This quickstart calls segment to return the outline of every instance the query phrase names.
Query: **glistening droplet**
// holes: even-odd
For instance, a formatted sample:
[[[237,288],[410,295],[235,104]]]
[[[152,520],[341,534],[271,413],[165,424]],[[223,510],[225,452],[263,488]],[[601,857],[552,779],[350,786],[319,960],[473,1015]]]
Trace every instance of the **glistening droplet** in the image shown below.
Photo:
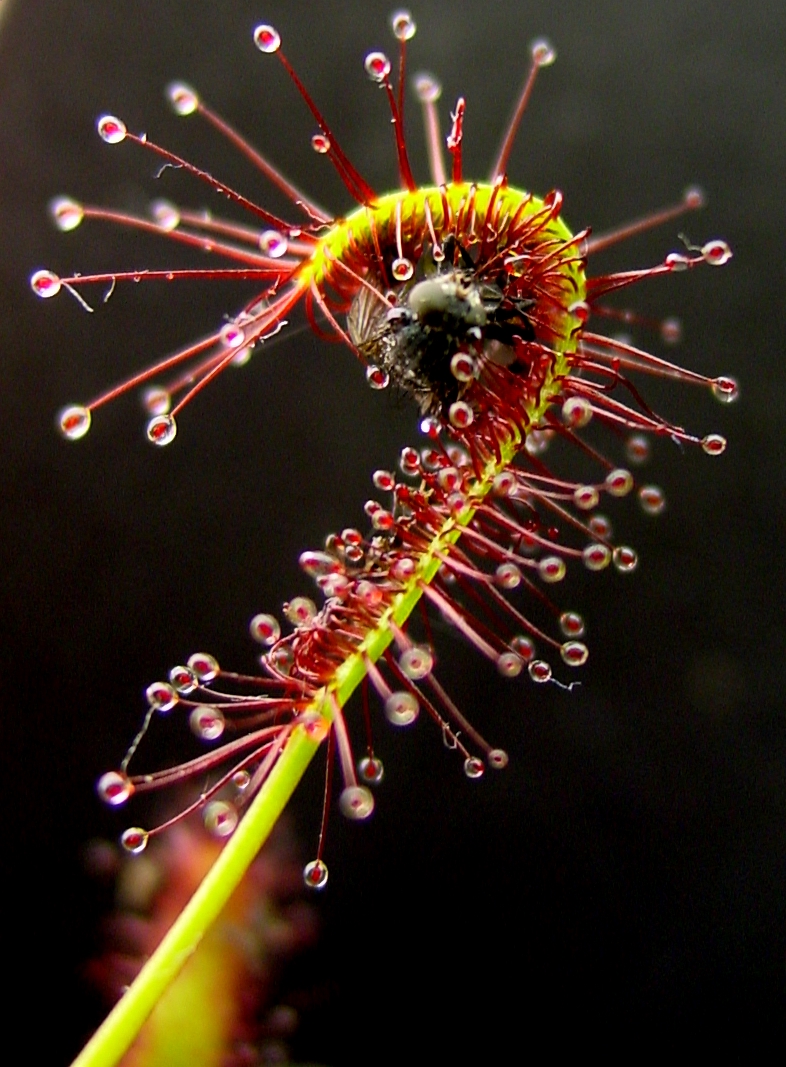
[[[402,653],[399,659],[399,666],[404,674],[412,680],[420,680],[426,677],[432,671],[434,659],[430,649],[424,646],[411,646]]]
[[[189,718],[189,724],[193,733],[202,740],[209,741],[217,740],[223,734],[225,727],[225,717],[219,708],[205,705],[201,705],[193,709]]]
[[[146,433],[149,441],[154,444],[161,447],[165,446],[172,442],[176,436],[177,430],[177,426],[174,417],[170,414],[164,414],[153,418],[149,422],[146,429]]]
[[[303,876],[304,882],[307,888],[315,890],[321,890],[326,886],[328,879],[328,869],[322,860],[314,860],[306,864],[303,870]]]
[[[281,629],[277,619],[273,616],[265,613],[261,613],[254,616],[251,620],[249,626],[250,633],[253,639],[261,644],[268,646],[272,646],[281,637]]]
[[[222,838],[231,835],[238,824],[239,820],[238,812],[234,805],[226,801],[216,799],[205,806],[203,818],[205,827],[212,835]]]
[[[465,761],[463,767],[465,775],[471,779],[476,779],[481,778],[485,770],[485,767],[482,760],[477,757],[468,757]]]
[[[132,827],[125,830],[122,834],[120,840],[122,847],[127,851],[133,854],[138,854],[144,851],[147,845],[149,836],[147,831],[139,827]]]
[[[366,55],[364,62],[364,67],[370,79],[378,83],[382,83],[386,79],[390,72],[391,66],[390,61],[384,53],[378,51],[374,51]]]
[[[188,667],[193,671],[200,683],[207,683],[215,679],[219,672],[219,665],[217,660],[211,654],[199,652],[192,655],[188,660]]]
[[[367,756],[360,759],[357,766],[358,772],[361,778],[370,785],[377,785],[382,782],[384,775],[384,767],[381,760],[376,757]]]
[[[59,414],[58,419],[59,428],[64,437],[70,440],[77,440],[85,436],[90,429],[91,421],[91,415],[89,409],[80,405],[70,405],[62,410]]]
[[[267,24],[260,24],[255,29],[253,35],[254,42],[258,49],[264,53],[274,53],[280,48],[281,40],[279,33],[271,26]]]
[[[397,726],[407,726],[415,721],[419,712],[418,702],[414,695],[407,691],[398,691],[391,694],[387,699],[384,706],[384,713],[390,723]]]
[[[339,807],[344,816],[353,820],[364,820],[372,814],[374,807],[374,796],[365,786],[348,786],[342,792],[339,799]]]
[[[66,196],[60,196],[50,202],[50,211],[58,228],[62,231],[70,231],[79,226],[84,217],[84,210],[81,204]]]
[[[61,288],[61,281],[58,275],[48,270],[38,270],[31,275],[30,280],[30,284],[32,289],[36,295],[44,299],[50,298],[58,294]]]
[[[103,802],[111,806],[119,806],[125,803],[134,792],[134,787],[127,775],[121,772],[111,771],[102,775],[97,782],[96,788],[98,795]]]
[[[104,115],[99,118],[96,125],[99,135],[106,143],[115,144],[124,140],[127,135],[127,129],[124,123],[116,117],[111,115]]]
[[[170,684],[162,682],[155,682],[148,686],[145,693],[146,699],[150,707],[161,713],[166,713],[174,707],[178,700],[178,696],[174,689]]]
[[[192,114],[198,109],[199,103],[199,98],[195,90],[186,84],[181,82],[173,82],[166,88],[166,94],[174,111],[179,115],[184,116]]]

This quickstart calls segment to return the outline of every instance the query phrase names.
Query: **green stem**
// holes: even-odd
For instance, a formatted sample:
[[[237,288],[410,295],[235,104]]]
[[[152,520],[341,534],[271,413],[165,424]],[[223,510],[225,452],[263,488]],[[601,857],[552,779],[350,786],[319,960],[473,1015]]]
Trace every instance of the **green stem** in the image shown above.
[[[128,989],[73,1063],[73,1067],[114,1067],[130,1046],[161,996],[195,950],[207,930],[221,912],[269,835],[319,746],[320,740],[313,737],[302,727],[296,727],[262,788],[196,892]]]

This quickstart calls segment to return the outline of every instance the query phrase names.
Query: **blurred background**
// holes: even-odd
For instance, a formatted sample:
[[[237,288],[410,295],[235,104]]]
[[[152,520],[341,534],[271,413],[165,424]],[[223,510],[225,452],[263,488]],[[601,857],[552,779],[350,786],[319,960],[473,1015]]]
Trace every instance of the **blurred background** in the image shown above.
[[[658,263],[684,229],[695,242],[723,236],[736,253],[728,267],[651,281],[616,302],[655,316],[680,316],[685,338],[677,350],[639,330],[636,342],[707,374],[733,373],[741,382],[741,402],[724,408],[702,390],[645,382],[653,407],[699,434],[723,432],[730,446],[719,460],[660,440],[642,476],[665,489],[668,511],[652,520],[629,498],[608,509],[618,538],[641,553],[636,575],[569,573],[557,601],[586,615],[590,659],[574,692],[502,680],[449,634],[439,639],[439,677],[474,723],[512,756],[508,770],[471,783],[426,721],[397,734],[379,717],[379,752],[387,767],[374,818],[364,826],[332,818],[326,845],[331,884],[319,903],[323,935],[287,980],[303,992],[294,1058],[338,1065],[433,1055],[440,1062],[491,1059],[549,1033],[556,1041],[672,1043],[677,1034],[740,1040],[782,1028],[786,975],[786,724],[784,720],[784,357],[786,8],[779,0],[723,5],[705,2],[418,2],[409,71],[431,70],[443,80],[442,123],[459,92],[466,96],[465,174],[485,178],[528,62],[528,41],[547,34],[559,51],[556,65],[542,73],[510,164],[511,181],[539,192],[562,189],[568,225],[602,230],[674,200],[693,182],[707,190],[708,208],[605,254],[608,269]],[[158,195],[195,207],[214,206],[213,194],[171,169],[155,180],[156,161],[130,144],[110,148],[95,135],[95,117],[109,111],[278,212],[283,201],[197,119],[176,119],[162,95],[169,80],[185,79],[319,202],[341,212],[351,205],[325,159],[310,150],[311,118],[278,64],[253,48],[252,27],[269,20],[356,167],[381,191],[396,177],[386,100],[367,80],[361,60],[372,47],[394,52],[387,1],[327,2],[16,0],[0,23],[0,481],[0,651],[10,952],[4,958],[12,985],[41,1021],[28,1038],[35,1061],[65,1065],[100,1017],[97,1002],[77,978],[96,945],[96,924],[107,900],[83,873],[87,843],[144,819],[145,808],[106,812],[93,794],[96,776],[119,762],[143,715],[143,688],[195,650],[209,650],[233,670],[254,667],[247,619],[311,588],[296,559],[331,530],[361,524],[373,469],[393,466],[402,446],[417,440],[416,412],[395,396],[371,392],[350,353],[297,330],[224,375],[183,414],[173,446],[154,450],[144,437],[145,415],[133,394],[98,413],[88,438],[71,445],[55,432],[55,415],[200,335],[251,298],[248,283],[125,285],[89,316],[68,295],[43,303],[29,291],[29,274],[200,265],[178,247],[94,223],[62,235],[50,223],[46,205],[55,194],[142,211]],[[304,861],[315,852],[322,781],[315,765],[291,806]],[[157,721],[137,765],[158,766],[183,755],[187,726]],[[415,173],[427,178],[419,115],[407,105]]]

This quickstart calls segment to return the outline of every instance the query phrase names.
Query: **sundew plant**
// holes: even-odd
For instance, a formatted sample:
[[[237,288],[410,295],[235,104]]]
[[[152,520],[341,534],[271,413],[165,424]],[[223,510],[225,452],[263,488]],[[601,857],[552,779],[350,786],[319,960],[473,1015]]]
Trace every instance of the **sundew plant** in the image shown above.
[[[600,254],[635,236],[701,209],[704,193],[692,186],[671,204],[600,234],[568,227],[559,190],[529,190],[508,167],[533,89],[557,56],[551,43],[539,38],[529,46],[524,82],[487,173],[476,175],[465,166],[465,141],[471,137],[472,100],[443,101],[437,76],[409,70],[408,55],[416,28],[409,11],[392,14],[393,48],[371,50],[362,58],[368,80],[387,99],[392,185],[375,189],[342,147],[338,123],[323,111],[275,27],[261,21],[252,31],[264,78],[288,78],[314,122],[312,145],[318,166],[333,166],[347,200],[334,213],[298,186],[189,83],[172,82],[166,92],[182,121],[198,122],[252,162],[289,207],[285,214],[244,193],[111,113],[98,117],[97,133],[115,152],[150,153],[162,185],[172,167],[192,176],[210,195],[210,211],[196,211],[156,195],[148,214],[58,196],[50,208],[62,231],[103,220],[209,254],[190,267],[70,273],[40,267],[31,277],[32,290],[41,298],[69,295],[91,311],[128,283],[254,282],[257,290],[212,331],[93,397],[64,406],[58,418],[63,437],[76,442],[128,391],[143,390],[148,441],[160,448],[187,447],[190,421],[216,378],[232,367],[254,368],[281,333],[302,320],[325,341],[340,343],[356,357],[372,390],[393,390],[416,405],[420,437],[402,446],[396,465],[370,472],[374,493],[364,506],[367,528],[343,526],[299,558],[316,591],[292,596],[279,612],[264,604],[248,625],[260,649],[258,673],[233,671],[207,651],[197,651],[146,688],[147,714],[125,755],[97,784],[102,800],[130,812],[136,795],[192,781],[193,801],[165,825],[128,825],[120,839],[132,854],[194,808],[226,846],[199,891],[77,1062],[110,1065],[122,1055],[174,974],[229,898],[318,751],[326,752],[323,817],[303,879],[316,891],[328,885],[326,830],[334,796],[344,817],[364,821],[375,810],[375,787],[396,769],[383,765],[384,731],[428,719],[436,739],[471,781],[505,771],[510,755],[485,734],[482,710],[459,706],[439,668],[440,631],[452,630],[483,665],[517,685],[574,687],[591,652],[582,612],[561,594],[570,568],[632,576],[639,562],[635,549],[615,536],[604,505],[631,496],[649,516],[664,510],[665,494],[637,473],[658,438],[720,457],[726,442],[719,433],[683,427],[647,401],[648,378],[703,389],[723,404],[737,398],[737,382],[719,371],[708,376],[640,346],[620,329],[653,330],[669,343],[680,337],[676,320],[639,317],[619,295],[642,281],[724,265],[732,256],[726,242],[712,235],[698,237],[695,218],[655,262],[608,270]],[[144,767],[145,734],[153,719],[183,716],[205,748],[198,756],[153,772]],[[429,173],[415,174],[410,145],[425,135]]]

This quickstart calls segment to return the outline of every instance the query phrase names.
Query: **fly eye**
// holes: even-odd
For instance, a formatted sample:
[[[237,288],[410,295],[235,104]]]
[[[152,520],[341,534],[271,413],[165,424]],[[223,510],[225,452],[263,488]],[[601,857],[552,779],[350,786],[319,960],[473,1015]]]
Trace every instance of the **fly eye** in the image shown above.
[[[394,327],[406,325],[412,320],[412,315],[410,311],[403,307],[393,307],[387,311],[385,318],[388,324]]]
[[[455,281],[441,280],[427,280],[420,282],[413,287],[408,296],[408,304],[412,313],[420,318],[435,312],[440,313],[446,310],[451,300],[455,297],[456,289]]]

